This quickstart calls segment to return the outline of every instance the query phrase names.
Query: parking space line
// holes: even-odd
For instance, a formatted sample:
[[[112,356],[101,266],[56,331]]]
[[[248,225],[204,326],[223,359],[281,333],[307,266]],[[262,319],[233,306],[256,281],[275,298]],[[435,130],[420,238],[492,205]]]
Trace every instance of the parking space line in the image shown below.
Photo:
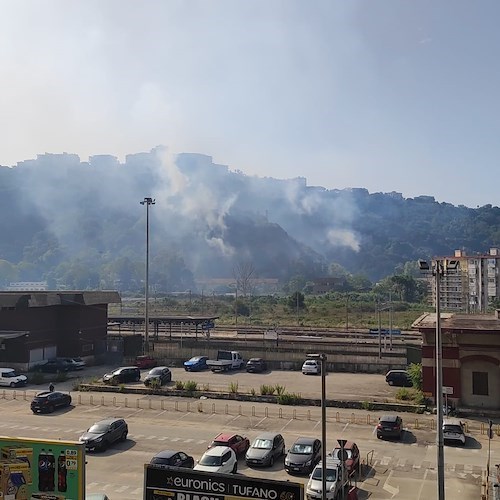
[[[282,427],[280,430],[280,432],[283,432],[288,425],[293,422],[293,419],[289,419],[287,423],[283,426]]]

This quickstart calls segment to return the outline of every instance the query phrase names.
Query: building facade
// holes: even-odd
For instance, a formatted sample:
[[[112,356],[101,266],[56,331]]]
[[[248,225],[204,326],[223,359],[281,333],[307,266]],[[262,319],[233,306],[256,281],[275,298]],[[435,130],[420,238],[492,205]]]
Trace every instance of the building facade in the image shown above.
[[[443,386],[447,392],[449,400],[458,407],[468,407],[487,410],[500,410],[500,325],[499,310],[495,314],[485,315],[472,315],[448,313],[441,313]],[[422,357],[423,391],[435,400],[436,390],[436,364],[435,359],[436,313],[425,313],[413,323],[412,328],[419,330],[422,335]]]

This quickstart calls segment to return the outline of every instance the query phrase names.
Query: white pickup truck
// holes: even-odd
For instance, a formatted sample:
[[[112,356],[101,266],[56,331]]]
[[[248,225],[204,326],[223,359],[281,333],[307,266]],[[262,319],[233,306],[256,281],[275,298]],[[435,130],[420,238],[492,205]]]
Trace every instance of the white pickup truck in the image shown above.
[[[0,385],[3,386],[16,387],[21,386],[25,386],[27,382],[27,377],[24,375],[18,374],[14,369],[10,368],[0,368]]]
[[[219,350],[217,356],[217,360],[207,360],[206,363],[208,367],[213,371],[211,372],[221,371],[219,372],[225,371],[241,369],[244,365],[244,361],[242,357],[239,352],[233,351]]]

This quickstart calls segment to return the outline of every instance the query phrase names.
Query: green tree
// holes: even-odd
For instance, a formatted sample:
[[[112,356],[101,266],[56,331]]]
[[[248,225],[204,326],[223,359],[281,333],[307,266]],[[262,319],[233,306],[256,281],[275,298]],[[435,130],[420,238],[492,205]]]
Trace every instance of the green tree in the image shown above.
[[[422,366],[420,363],[414,364],[416,363],[412,363],[408,368],[408,373],[412,381],[413,385],[414,388],[418,390],[422,390],[422,379],[423,381],[422,373]]]

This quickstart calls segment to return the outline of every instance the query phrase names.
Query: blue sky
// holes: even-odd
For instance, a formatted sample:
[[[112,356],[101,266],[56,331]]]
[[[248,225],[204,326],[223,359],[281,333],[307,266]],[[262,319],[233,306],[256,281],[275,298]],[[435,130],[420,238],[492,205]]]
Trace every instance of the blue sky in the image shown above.
[[[500,140],[500,3],[496,0],[341,0],[143,0],[50,0],[44,1],[0,0],[0,71],[2,91],[0,95],[0,165],[11,165],[45,152],[72,152],[86,160],[90,154],[112,154],[120,157],[164,144],[173,152],[197,152],[212,155],[215,161],[247,174],[280,178],[306,177],[309,184],[330,188],[363,187],[372,192],[401,191],[405,197],[432,195],[439,201],[470,206],[498,205]]]

